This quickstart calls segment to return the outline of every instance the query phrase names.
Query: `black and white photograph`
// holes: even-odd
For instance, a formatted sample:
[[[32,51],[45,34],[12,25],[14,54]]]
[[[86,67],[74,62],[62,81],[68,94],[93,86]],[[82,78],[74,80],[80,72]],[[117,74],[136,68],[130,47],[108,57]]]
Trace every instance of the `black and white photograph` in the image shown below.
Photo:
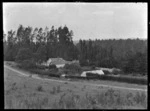
[[[3,34],[3,44],[4,88],[4,109],[103,109],[148,109],[148,30],[148,3],[144,2],[105,2],[90,3],[82,2],[34,2],[2,2]]]

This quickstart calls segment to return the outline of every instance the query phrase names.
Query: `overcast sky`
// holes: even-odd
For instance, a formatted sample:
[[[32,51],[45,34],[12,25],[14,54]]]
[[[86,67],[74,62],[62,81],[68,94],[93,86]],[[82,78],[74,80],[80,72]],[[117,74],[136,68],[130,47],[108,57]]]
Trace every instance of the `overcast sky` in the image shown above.
[[[53,24],[57,29],[60,25],[61,26],[67,25],[70,30],[73,30],[74,33],[73,40],[86,39],[111,39],[115,38],[117,39],[122,38],[120,39],[129,38],[137,38],[146,39],[147,37],[147,3],[3,3],[3,19],[4,33],[8,33],[6,32],[12,29],[16,31],[20,23],[24,26],[32,26],[33,28],[37,27],[39,28],[41,27],[45,29],[46,25],[50,29]]]

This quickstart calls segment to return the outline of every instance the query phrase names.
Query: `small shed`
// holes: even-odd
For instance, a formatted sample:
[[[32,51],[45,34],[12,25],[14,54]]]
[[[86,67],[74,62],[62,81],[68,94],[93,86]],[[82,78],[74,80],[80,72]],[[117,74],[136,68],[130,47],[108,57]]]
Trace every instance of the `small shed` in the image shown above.
[[[100,75],[104,75],[104,72],[101,70],[95,70],[91,71],[86,71],[82,72],[81,76],[83,77],[87,77],[87,73],[97,74]]]

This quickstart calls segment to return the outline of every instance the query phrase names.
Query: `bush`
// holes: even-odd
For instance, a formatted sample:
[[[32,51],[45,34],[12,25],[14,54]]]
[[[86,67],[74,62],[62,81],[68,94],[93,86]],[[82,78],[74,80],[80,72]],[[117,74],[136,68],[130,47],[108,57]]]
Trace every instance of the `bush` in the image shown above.
[[[52,94],[60,93],[61,91],[61,90],[60,86],[55,87],[55,85],[52,90],[52,91],[49,92]]]
[[[41,65],[37,65],[37,68],[40,69],[45,69],[49,67],[42,65]]]
[[[104,80],[114,81],[123,82],[129,83],[138,84],[146,85],[147,83],[147,79],[141,78],[137,78],[131,77],[133,78],[129,77],[120,77],[122,76],[118,77],[113,76],[103,75],[93,74],[87,73],[87,77],[76,76],[70,75],[65,76],[65,78],[81,79],[89,79],[87,80],[91,79]]]
[[[29,59],[30,60],[25,60],[21,62],[21,67],[27,69],[32,69],[36,68],[36,65],[33,60]]]
[[[49,72],[52,73],[57,73],[58,71],[58,69],[56,68],[54,69],[49,69]]]
[[[64,68],[63,68],[65,72],[66,73],[70,73],[68,74],[73,73],[71,74],[81,73],[82,70],[79,64],[75,63],[71,63],[73,64],[65,64]]]
[[[32,58],[32,53],[30,49],[28,48],[21,48],[21,50],[20,48],[18,52],[15,60],[18,62],[23,62],[21,61],[27,60]]]
[[[42,86],[38,86],[37,89],[37,91],[41,91],[39,92],[43,91],[43,87]]]
[[[60,75],[56,72],[52,72],[48,70],[48,71],[43,70],[39,69],[30,69],[30,72],[38,74],[42,76],[44,75],[52,77],[60,77]]]
[[[104,74],[107,75],[111,74],[112,73],[106,70],[103,70]]]
[[[86,73],[86,76],[89,77],[99,77],[101,75],[90,73]]]
[[[117,69],[114,68],[112,72],[112,74],[117,75],[117,74],[121,74],[123,72],[121,70]]]
[[[81,66],[87,66],[88,64],[89,63],[85,60],[80,58],[79,62]]]
[[[55,64],[50,65],[52,64],[50,64],[48,68],[51,69],[56,69],[57,68]]]

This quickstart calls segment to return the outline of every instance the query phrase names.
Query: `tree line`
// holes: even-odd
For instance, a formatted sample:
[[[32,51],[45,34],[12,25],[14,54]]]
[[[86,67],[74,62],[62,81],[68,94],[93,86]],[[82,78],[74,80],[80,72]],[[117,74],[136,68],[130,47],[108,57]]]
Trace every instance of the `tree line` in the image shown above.
[[[79,57],[80,63],[82,66],[86,65],[102,67],[113,68],[119,68],[123,70],[124,72],[129,73],[138,73],[145,74],[147,71],[147,40],[141,40],[137,38],[138,39],[121,39],[117,40],[113,39],[105,40],[80,40],[78,44],[77,43],[77,47],[80,53],[80,59]]]
[[[31,53],[27,55],[30,55],[32,52],[33,60],[34,58],[37,62],[41,62],[46,60],[51,57],[61,57],[65,59],[66,60],[70,60],[77,59],[77,49],[74,45],[72,40],[73,32],[74,31],[69,30],[67,26],[61,27],[55,29],[53,25],[49,31],[48,27],[47,26],[44,30],[41,28],[35,28],[34,31],[32,27],[24,27],[21,25],[20,25],[17,30],[16,32],[11,30],[12,31],[8,31],[7,38],[7,42],[5,39],[4,44],[4,59],[7,60],[13,61],[18,57],[17,54],[22,50],[26,50],[26,52]]]
[[[147,40],[133,39],[124,39],[117,40],[113,39],[107,40],[80,40],[78,44],[74,45],[72,38],[73,38],[73,31],[71,30],[66,26],[63,27],[61,26],[57,28],[56,29],[53,25],[50,30],[47,26],[45,29],[41,28],[37,28],[33,29],[32,27],[25,27],[21,25],[20,25],[17,30],[17,31],[10,30],[7,34],[3,34],[4,40],[4,60],[11,61],[22,61],[27,59],[31,61],[31,60],[37,63],[40,63],[47,60],[48,58],[59,57],[63,58],[63,59],[71,61],[72,60],[79,60],[81,66],[88,66],[105,67],[112,68],[114,67],[123,69],[124,72],[129,73],[134,73],[132,72],[141,73],[146,73],[147,71]],[[7,35],[7,40],[5,39],[6,37]]]

